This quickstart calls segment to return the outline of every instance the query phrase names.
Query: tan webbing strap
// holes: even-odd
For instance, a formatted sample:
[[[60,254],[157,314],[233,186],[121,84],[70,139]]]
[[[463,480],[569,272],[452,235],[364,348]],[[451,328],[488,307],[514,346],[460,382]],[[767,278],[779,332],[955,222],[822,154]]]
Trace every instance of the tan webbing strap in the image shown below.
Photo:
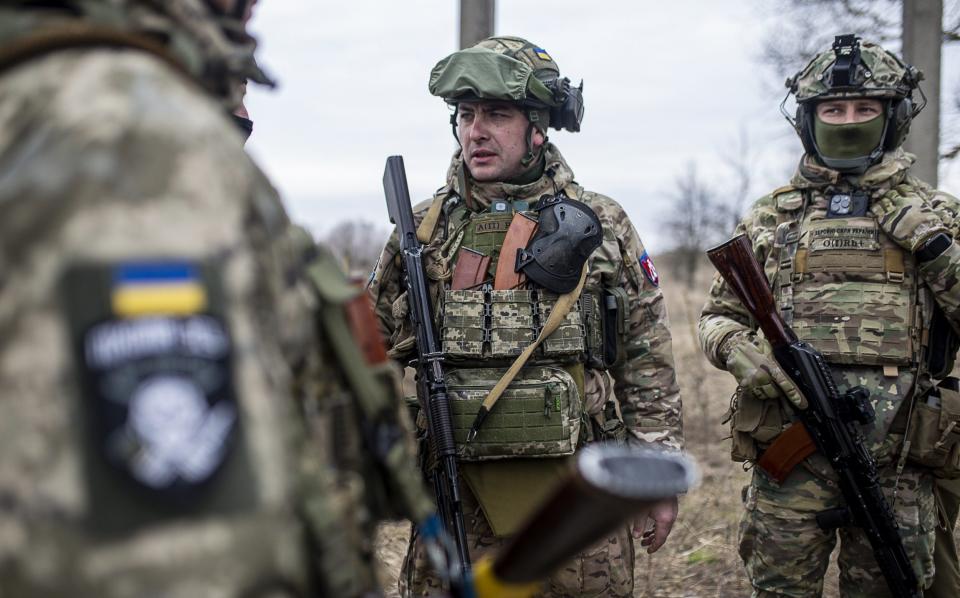
[[[468,442],[473,439],[482,424],[483,420],[499,399],[503,393],[532,355],[538,346],[558,328],[579,298],[585,284],[588,266],[584,264],[580,279],[575,289],[559,297],[537,338],[520,354],[484,400],[473,423],[467,438]]]
[[[762,454],[757,464],[769,477],[778,483],[782,483],[794,468],[808,456],[816,452],[816,446],[801,422],[796,422],[777,437],[774,441]]]
[[[902,282],[904,278],[904,272],[905,268],[903,252],[897,248],[888,248],[884,250],[884,268],[888,280],[892,282]]]
[[[795,256],[793,274],[795,282],[802,277],[807,271],[807,265],[808,249],[798,249]]]
[[[499,253],[494,282],[494,290],[507,290],[517,288],[526,278],[523,272],[516,272],[517,251],[526,248],[537,228],[538,222],[518,211],[513,217],[508,229]]]
[[[184,76],[196,83],[198,81],[186,71],[181,63],[174,58],[162,45],[147,37],[105,27],[101,27],[78,23],[53,26],[11,41],[0,52],[0,72],[14,67],[26,61],[43,56],[54,51],[79,48],[109,47],[138,49],[158,57]]]
[[[417,229],[417,237],[420,242],[427,245],[432,239],[441,211],[445,198],[445,194],[438,194],[434,199],[427,212]]]

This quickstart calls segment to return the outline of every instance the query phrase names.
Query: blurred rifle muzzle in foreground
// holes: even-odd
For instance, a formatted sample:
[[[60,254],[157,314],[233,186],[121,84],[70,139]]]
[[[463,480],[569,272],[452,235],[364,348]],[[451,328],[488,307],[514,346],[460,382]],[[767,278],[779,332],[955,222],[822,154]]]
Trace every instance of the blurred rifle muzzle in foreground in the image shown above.
[[[492,559],[484,559],[477,563],[473,574],[478,598],[527,598],[540,590],[540,583],[565,562],[609,534],[619,525],[626,525],[627,521],[646,514],[655,503],[685,492],[698,482],[697,468],[692,461],[680,454],[608,444],[590,445],[578,453],[569,476],[521,529],[504,550]]]

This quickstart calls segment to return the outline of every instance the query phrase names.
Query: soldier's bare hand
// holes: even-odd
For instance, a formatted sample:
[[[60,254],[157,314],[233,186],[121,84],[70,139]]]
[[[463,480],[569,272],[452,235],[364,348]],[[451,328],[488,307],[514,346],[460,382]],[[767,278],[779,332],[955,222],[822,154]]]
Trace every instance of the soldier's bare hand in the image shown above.
[[[648,516],[634,521],[633,534],[635,539],[640,539],[642,546],[647,547],[647,553],[653,553],[662,547],[671,531],[678,512],[678,501],[676,497],[671,497],[655,504],[651,509]]]

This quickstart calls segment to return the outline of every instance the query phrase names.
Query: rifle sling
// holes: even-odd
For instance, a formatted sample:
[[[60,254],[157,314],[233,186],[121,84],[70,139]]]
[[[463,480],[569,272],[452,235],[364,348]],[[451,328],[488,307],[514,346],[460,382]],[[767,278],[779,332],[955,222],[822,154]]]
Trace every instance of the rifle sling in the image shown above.
[[[441,211],[445,198],[444,194],[437,194],[434,198],[428,210],[420,224],[417,228],[417,237],[420,242],[425,245],[429,244],[432,239]]]
[[[813,440],[801,422],[796,422],[775,438],[773,442],[762,454],[756,465],[772,479],[778,483],[782,483],[799,463],[817,450]]]

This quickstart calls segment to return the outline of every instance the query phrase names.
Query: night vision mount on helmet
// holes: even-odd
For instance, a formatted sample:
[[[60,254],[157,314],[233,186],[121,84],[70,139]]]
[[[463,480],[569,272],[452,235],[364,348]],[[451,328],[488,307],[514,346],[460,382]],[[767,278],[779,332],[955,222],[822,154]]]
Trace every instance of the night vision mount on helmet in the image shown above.
[[[893,54],[874,43],[861,41],[855,34],[837,35],[831,49],[819,54],[802,70],[785,81],[788,92],[780,106],[781,111],[797,132],[807,153],[816,156],[825,166],[846,172],[861,173],[880,160],[884,152],[894,150],[904,141],[913,118],[917,116],[926,104],[926,98],[918,85],[924,76],[920,70],[905,63]],[[839,158],[825,156],[818,145],[815,132],[816,105],[827,99],[879,99],[884,105],[884,127],[877,146],[862,156]],[[794,94],[797,102],[796,116],[792,119],[785,109],[785,103],[790,94]],[[922,101],[918,106],[913,100],[913,90],[919,90]]]

